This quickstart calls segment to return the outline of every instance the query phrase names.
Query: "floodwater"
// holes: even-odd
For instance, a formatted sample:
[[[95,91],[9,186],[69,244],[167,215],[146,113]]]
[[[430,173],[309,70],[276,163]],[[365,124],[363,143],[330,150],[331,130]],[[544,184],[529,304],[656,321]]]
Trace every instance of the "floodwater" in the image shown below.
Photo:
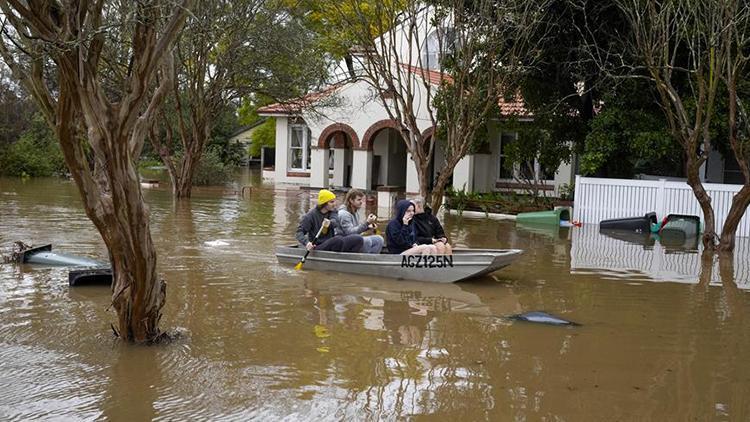
[[[592,227],[553,230],[523,229],[509,223],[444,216],[446,229],[456,245],[481,248],[521,248],[527,251],[518,262],[490,277],[470,282],[442,285],[308,271],[297,272],[276,264],[273,246],[291,243],[298,218],[310,205],[310,192],[260,183],[257,173],[243,173],[235,186],[254,185],[244,199],[230,189],[197,189],[191,202],[174,204],[166,187],[145,191],[151,208],[153,236],[159,251],[159,270],[169,284],[162,329],[181,329],[186,337],[168,346],[134,347],[114,341],[109,324],[115,321],[108,287],[68,287],[66,269],[0,265],[0,420],[382,420],[405,419],[547,421],[712,420],[745,421],[750,419],[750,304],[747,241],[740,242],[733,266],[705,260],[691,248],[602,236]],[[103,243],[81,209],[76,189],[70,181],[0,179],[0,247],[7,249],[14,240],[52,244],[57,251],[105,259]],[[510,321],[506,316],[539,309],[581,324],[577,327],[557,327]]]

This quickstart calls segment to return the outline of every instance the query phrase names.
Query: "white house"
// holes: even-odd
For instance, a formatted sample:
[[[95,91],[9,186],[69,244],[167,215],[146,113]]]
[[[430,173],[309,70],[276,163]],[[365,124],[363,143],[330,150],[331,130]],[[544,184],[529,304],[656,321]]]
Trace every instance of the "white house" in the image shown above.
[[[275,183],[301,184],[314,188],[333,187],[353,187],[365,190],[398,190],[413,194],[419,190],[416,168],[398,130],[399,125],[391,119],[383,105],[366,81],[356,79],[334,84],[325,90],[311,94],[292,104],[275,104],[259,109],[258,115],[276,117]],[[519,188],[520,166],[509,172],[504,165],[504,145],[515,140],[517,134],[501,132],[497,126],[502,119],[514,116],[522,120],[533,120],[520,101],[501,102],[501,114],[491,125],[492,140],[487,150],[466,156],[453,171],[452,185],[458,189],[481,192]],[[438,53],[434,51],[437,28],[427,23],[423,45],[406,45],[404,36],[396,36],[396,42],[402,53],[399,57],[413,57],[412,63],[394,63],[405,78],[409,78],[417,89],[414,99],[419,129],[428,137],[435,130],[428,115],[427,92],[420,78],[424,78],[434,85],[439,83],[440,75],[436,70],[417,67],[419,61],[431,67],[438,62]],[[552,174],[545,174],[535,162],[533,175],[525,174],[551,193],[556,193],[561,185],[573,183],[573,173],[570,165],[563,165]],[[435,151],[433,178],[441,171],[442,155],[439,143]],[[306,104],[316,104],[314,112],[310,111]],[[332,105],[320,105],[333,98]],[[428,8],[421,13],[430,13]],[[393,31],[402,31],[399,26]]]
[[[253,133],[257,130],[259,126],[266,122],[266,118],[262,118],[251,124],[239,128],[229,136],[229,140],[230,144],[240,144],[245,152],[245,156],[248,161],[252,161],[253,159],[257,159],[260,157],[253,157],[249,156],[248,150],[252,142]]]

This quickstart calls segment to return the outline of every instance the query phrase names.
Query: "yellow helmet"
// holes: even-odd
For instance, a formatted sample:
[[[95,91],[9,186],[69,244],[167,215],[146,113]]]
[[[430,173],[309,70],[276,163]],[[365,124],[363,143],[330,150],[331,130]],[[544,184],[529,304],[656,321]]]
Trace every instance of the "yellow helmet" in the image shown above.
[[[318,204],[319,206],[327,203],[335,199],[336,199],[336,195],[332,192],[326,189],[322,189],[319,191],[318,198]]]

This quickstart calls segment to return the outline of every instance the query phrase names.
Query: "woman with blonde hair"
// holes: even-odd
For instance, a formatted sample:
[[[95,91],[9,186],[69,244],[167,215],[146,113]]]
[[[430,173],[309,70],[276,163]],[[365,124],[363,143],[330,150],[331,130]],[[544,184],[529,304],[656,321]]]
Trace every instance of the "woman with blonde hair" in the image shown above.
[[[367,218],[365,222],[360,223],[359,218],[359,209],[363,208],[365,204],[365,193],[355,188],[349,190],[345,196],[343,204],[339,207],[336,227],[336,234],[344,236],[354,234],[363,235],[364,241],[362,249],[362,253],[372,253],[376,254],[380,253],[383,247],[384,241],[383,237],[376,234],[364,234],[371,231],[374,232],[377,227],[377,218],[374,214],[370,214]]]

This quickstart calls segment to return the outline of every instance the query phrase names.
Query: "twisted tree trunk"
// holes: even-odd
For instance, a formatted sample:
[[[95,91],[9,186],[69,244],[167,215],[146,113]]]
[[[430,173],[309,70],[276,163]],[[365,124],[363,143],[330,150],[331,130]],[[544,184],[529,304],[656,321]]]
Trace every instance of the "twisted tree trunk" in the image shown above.
[[[113,85],[101,83],[104,65],[117,66],[117,61],[100,60],[108,39],[106,26],[102,24],[104,3],[72,2],[63,6],[56,3],[0,2],[0,7],[17,33],[33,35],[13,40],[13,46],[24,45],[25,49],[13,50],[0,38],[0,53],[15,75],[30,92],[58,137],[65,160],[81,196],[85,212],[99,231],[108,249],[113,272],[112,301],[118,320],[116,331],[125,340],[140,343],[154,341],[160,337],[159,324],[167,286],[157,275],[155,250],[150,231],[149,210],[143,199],[136,163],[156,110],[170,86],[163,82],[153,91],[154,76],[161,63],[171,67],[171,54],[165,54],[184,23],[191,0],[182,0],[170,17],[162,16],[158,1],[139,2],[121,15],[108,17],[119,24],[123,33],[132,34],[132,56],[127,69],[109,69],[108,76],[122,71],[121,92],[112,93]],[[50,89],[49,75],[56,75],[56,89]],[[26,67],[27,60],[32,63],[31,69]]]

